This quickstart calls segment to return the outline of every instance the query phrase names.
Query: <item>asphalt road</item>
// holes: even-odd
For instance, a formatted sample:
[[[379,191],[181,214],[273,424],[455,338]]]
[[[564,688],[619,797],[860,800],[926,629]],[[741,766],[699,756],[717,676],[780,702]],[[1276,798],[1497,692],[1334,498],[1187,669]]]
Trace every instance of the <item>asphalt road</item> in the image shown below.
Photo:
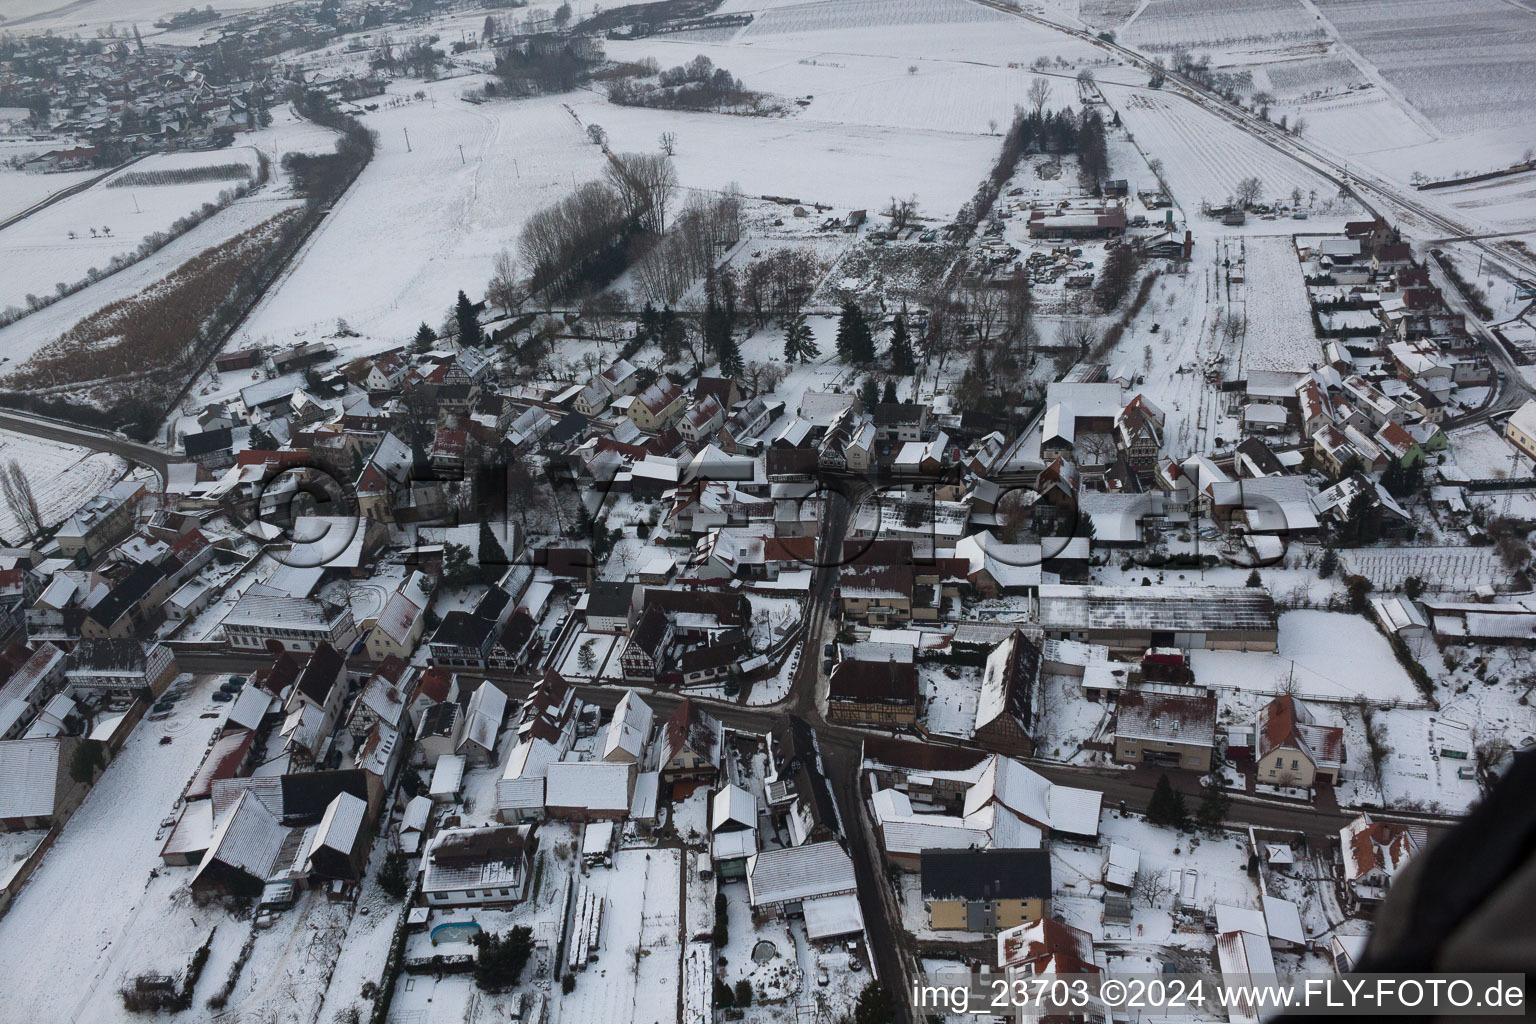
[[[12,411],[0,411],[0,427],[31,436],[70,443],[96,451],[117,455],[132,463],[152,469],[164,482],[172,459],[169,451],[133,441],[116,434],[72,425],[64,422]]]

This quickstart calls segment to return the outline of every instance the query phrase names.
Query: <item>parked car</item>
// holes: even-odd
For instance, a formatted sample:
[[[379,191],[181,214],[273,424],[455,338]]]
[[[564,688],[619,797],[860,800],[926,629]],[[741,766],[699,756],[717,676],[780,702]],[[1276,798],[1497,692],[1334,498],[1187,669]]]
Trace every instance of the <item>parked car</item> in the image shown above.
[[[216,691],[212,696],[212,701],[220,703],[231,702],[234,698],[233,694],[224,690]]]

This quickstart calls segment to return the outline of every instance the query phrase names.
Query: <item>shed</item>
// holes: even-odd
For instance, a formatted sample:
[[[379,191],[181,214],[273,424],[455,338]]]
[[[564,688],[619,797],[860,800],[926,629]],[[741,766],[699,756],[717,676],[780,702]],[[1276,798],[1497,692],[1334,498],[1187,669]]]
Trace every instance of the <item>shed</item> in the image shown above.
[[[457,799],[462,783],[465,766],[465,759],[463,755],[455,754],[444,755],[439,758],[435,767],[429,789],[430,798],[436,802],[451,802]]]

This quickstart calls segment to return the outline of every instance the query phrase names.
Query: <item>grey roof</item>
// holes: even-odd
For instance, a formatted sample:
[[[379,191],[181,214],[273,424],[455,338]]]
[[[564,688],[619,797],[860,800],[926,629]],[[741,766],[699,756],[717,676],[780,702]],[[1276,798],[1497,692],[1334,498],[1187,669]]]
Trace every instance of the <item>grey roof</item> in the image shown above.
[[[1272,596],[1264,589],[1244,587],[1128,586],[1082,586],[1046,583],[1039,590],[1040,622],[1047,630],[1077,630],[1140,629],[1182,631],[1278,630],[1278,620]]]
[[[838,843],[829,840],[795,847],[762,851],[748,859],[747,876],[750,902],[756,907],[831,895],[854,890],[857,884],[852,860]]]
[[[0,818],[42,817],[51,815],[54,810],[59,771],[60,741],[56,738],[11,740],[0,742]]]

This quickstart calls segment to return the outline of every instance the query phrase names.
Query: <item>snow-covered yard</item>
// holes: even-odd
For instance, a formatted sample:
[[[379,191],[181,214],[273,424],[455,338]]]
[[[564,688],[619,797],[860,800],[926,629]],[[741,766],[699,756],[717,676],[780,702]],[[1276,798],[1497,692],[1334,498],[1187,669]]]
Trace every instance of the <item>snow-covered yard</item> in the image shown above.
[[[13,460],[20,466],[31,485],[45,526],[53,526],[72,515],[90,498],[103,491],[124,475],[126,464],[117,456],[94,452],[82,447],[0,429],[0,465],[8,466]],[[22,529],[14,513],[8,506],[0,505],[0,537],[9,543],[18,543],[24,539]]]
[[[1400,701],[1415,702],[1422,699],[1385,639],[1370,621],[1359,615],[1298,609],[1280,615],[1279,651],[1274,653],[1193,650],[1190,661],[1198,679],[1220,691],[1242,691],[1272,695],[1290,691],[1304,699],[1310,696],[1332,701],[1351,701],[1359,697],[1378,702]]]

